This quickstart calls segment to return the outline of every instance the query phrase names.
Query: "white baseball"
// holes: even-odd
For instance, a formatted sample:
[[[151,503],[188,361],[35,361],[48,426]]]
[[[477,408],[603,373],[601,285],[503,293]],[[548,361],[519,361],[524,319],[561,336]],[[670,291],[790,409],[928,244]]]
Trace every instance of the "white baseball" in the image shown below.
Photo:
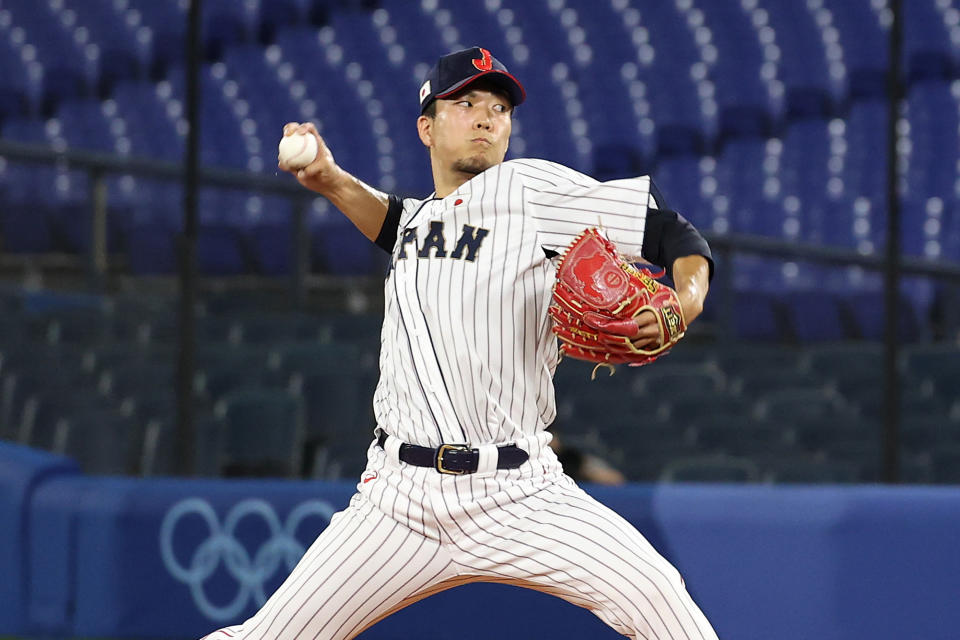
[[[301,169],[307,166],[313,162],[317,155],[318,149],[318,144],[316,138],[311,134],[291,134],[293,135],[284,136],[279,143],[278,156],[279,161],[286,164],[290,169]]]

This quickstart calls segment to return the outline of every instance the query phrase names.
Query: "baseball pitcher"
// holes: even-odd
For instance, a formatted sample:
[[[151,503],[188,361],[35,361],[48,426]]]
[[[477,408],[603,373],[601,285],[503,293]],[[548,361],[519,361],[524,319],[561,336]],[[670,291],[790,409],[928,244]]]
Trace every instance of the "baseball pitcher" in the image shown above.
[[[685,589],[681,576],[631,524],[581,490],[563,471],[548,443],[556,409],[552,375],[564,355],[611,366],[647,364],[667,351],[701,311],[712,269],[709,247],[691,225],[667,206],[648,176],[602,183],[561,165],[540,159],[504,160],[510,139],[513,110],[526,99],[523,85],[485,48],[471,48],[446,55],[430,70],[419,92],[418,134],[430,157],[436,192],[424,199],[402,199],[366,185],[340,167],[312,124],[288,123],[283,134],[315,136],[318,152],[303,169],[281,160],[303,186],[322,194],[392,258],[385,282],[379,382],[374,399],[377,423],[364,472],[349,506],[334,517],[291,574],[257,614],[242,624],[213,632],[207,638],[293,639],[348,639],[401,608],[443,590],[474,581],[499,582],[539,590],[586,608],[624,636],[652,640],[716,640],[715,631]],[[633,264],[641,260],[670,270],[675,288],[666,287]]]

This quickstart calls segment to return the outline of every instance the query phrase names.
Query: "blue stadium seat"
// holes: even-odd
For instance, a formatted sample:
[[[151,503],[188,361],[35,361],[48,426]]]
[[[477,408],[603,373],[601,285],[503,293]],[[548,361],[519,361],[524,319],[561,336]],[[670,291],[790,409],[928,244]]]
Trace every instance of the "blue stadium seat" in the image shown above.
[[[818,390],[827,388],[827,378],[791,367],[780,368],[758,365],[753,368],[744,369],[736,375],[731,386],[734,391],[744,398],[756,398],[771,392],[788,389],[797,390]]]
[[[764,74],[770,72],[770,65],[765,66],[766,59],[761,43],[762,26],[757,23],[752,12],[739,3],[703,3],[697,6],[705,15],[717,53],[716,62],[711,69],[714,79],[718,112],[718,132],[721,138],[743,136],[766,136],[780,115],[776,97],[771,95],[772,78],[764,78]]]
[[[203,42],[207,59],[219,59],[226,48],[233,45],[251,41],[256,37],[259,20],[259,2],[237,2],[233,0],[207,0],[204,4],[201,18]]]
[[[175,475],[179,472],[176,445],[176,424],[173,419],[166,420],[151,420],[144,425],[142,448],[138,460],[138,472],[144,476]],[[192,448],[194,455],[193,464],[197,476],[217,476],[221,473],[218,463],[222,452],[225,426],[220,418],[208,413],[198,413],[195,420],[196,438]]]
[[[829,115],[843,96],[844,89],[835,78],[831,77],[823,35],[809,3],[799,3],[792,0],[770,0],[761,10],[766,10],[770,24],[776,35],[776,44],[781,52],[779,75],[784,86],[786,114],[788,118],[798,118]]]
[[[914,2],[904,3],[903,40],[905,74],[910,81],[917,81],[930,78],[942,78],[951,76],[955,72],[957,60],[957,46],[952,43],[946,19],[934,2]]]
[[[947,80],[935,79],[914,83],[910,88],[907,98],[910,148],[905,158],[908,162],[907,178],[909,194],[916,199],[934,197],[948,198],[953,195],[958,175],[957,162],[960,157],[957,147],[958,103],[960,99],[960,84],[955,86]],[[955,144],[944,144],[944,135],[953,138]]]
[[[130,0],[130,4],[140,15],[145,26],[151,29],[151,40],[152,56],[151,75],[160,78],[168,67],[182,63],[185,51],[185,30],[187,22],[187,12],[188,4],[184,2],[157,2],[153,0]]]
[[[60,17],[71,11],[76,18],[72,27],[74,39],[85,38],[98,47],[99,52],[98,61],[97,87],[101,95],[106,94],[116,82],[124,79],[145,77],[148,70],[151,55],[148,35],[141,30],[133,16],[124,8],[122,16],[119,5],[97,2],[92,3],[81,0],[64,0]]]
[[[881,25],[882,11],[886,11],[886,6],[863,2],[850,2],[846,0],[827,0],[824,4],[832,11],[834,22],[839,35],[839,43],[843,50],[845,64],[847,68],[847,82],[851,98],[858,99],[865,97],[883,97],[886,93],[886,77],[889,60],[888,27]]]
[[[669,483],[678,482],[742,483],[756,482],[760,480],[760,471],[756,464],[749,459],[724,455],[717,455],[689,457],[676,459],[665,465],[659,477],[660,481]]]
[[[786,460],[767,466],[763,476],[768,480],[776,484],[829,484],[852,483],[861,481],[862,472],[859,465],[852,462],[798,457]]]
[[[660,159],[651,174],[666,201],[662,206],[679,212],[699,229],[708,230],[712,228],[713,217],[711,208],[707,204],[701,193],[701,157],[691,154],[678,154],[664,157]]]
[[[802,342],[827,341],[841,341],[851,337],[843,322],[841,314],[841,299],[826,295],[821,291],[789,291],[781,298],[789,315],[792,334],[795,339]]]
[[[805,201],[825,197],[828,180],[828,161],[830,157],[830,144],[829,125],[826,119],[812,118],[793,122],[786,129],[783,139],[783,150],[779,175],[784,193],[797,194]],[[801,229],[800,234],[808,237],[812,234]],[[807,222],[805,212],[801,224]]]
[[[307,343],[319,341],[324,337],[322,320],[312,315],[292,313],[276,313],[261,312],[247,314],[243,316],[235,317],[240,326],[241,339],[244,344],[273,344],[289,342],[300,342]]]
[[[311,19],[311,0],[273,0],[266,2],[262,2],[259,7],[258,34],[260,41],[272,42],[278,29],[288,26],[307,24]]]
[[[857,378],[882,370],[884,354],[882,345],[876,342],[846,342],[824,345],[810,345],[804,351],[801,366],[803,370],[808,371],[822,379],[838,378],[843,379]]]
[[[955,399],[956,385],[960,377],[960,352],[955,345],[934,343],[929,345],[917,345],[904,352],[904,375],[917,380],[928,381],[934,385],[935,390],[946,398]]]
[[[196,390],[203,397],[211,403],[215,403],[230,393],[248,389],[261,389],[284,390],[290,387],[290,377],[282,372],[274,370],[240,369],[233,367],[206,367],[202,372],[198,373],[195,383]]]
[[[72,20],[64,17],[64,12],[56,13],[53,7],[47,3],[36,3],[29,0],[11,0],[3,6],[10,13],[13,23],[23,30],[24,43],[34,46],[36,60],[42,69],[43,86],[42,111],[49,113],[64,98],[91,95],[97,80],[99,53],[90,48],[90,43],[83,44],[74,37],[73,30],[77,15]]]
[[[12,18],[8,12],[0,9],[0,24],[6,25],[0,28],[0,67],[6,71],[0,81],[0,122],[9,117],[15,117],[34,112],[38,109],[41,86],[39,79],[32,78],[27,65],[21,56],[22,43],[19,47],[9,40]]]
[[[697,445],[707,451],[751,458],[759,455],[784,454],[790,451],[789,429],[783,425],[773,422],[724,415],[718,415],[710,417],[704,417],[697,421],[693,428]]]
[[[845,163],[843,176],[847,197],[884,193],[886,186],[885,169],[886,141],[884,136],[877,135],[877,132],[885,130],[888,114],[887,104],[882,98],[856,100],[851,103],[845,119],[845,126],[848,153]]]
[[[885,297],[882,291],[867,291],[853,291],[845,301],[847,312],[855,323],[857,334],[853,336],[869,340],[882,340],[885,333]],[[914,307],[915,303],[908,298],[901,297],[898,316],[898,334],[905,342],[913,342],[923,338],[919,315],[919,310]]]
[[[901,202],[901,211],[903,218],[901,244],[902,251],[907,255],[932,259],[950,259],[950,256],[944,255],[951,247],[949,232],[953,225],[953,217],[957,214],[951,205],[952,200],[938,197],[903,198]]]
[[[271,355],[270,350],[261,346],[238,347],[231,344],[206,341],[199,344],[197,352],[197,369],[213,368],[260,369],[267,369],[270,365]]]
[[[123,404],[95,393],[78,391],[81,387],[77,386],[69,390],[63,387],[57,388],[48,384],[44,389],[30,396],[24,404],[21,419],[19,440],[26,444],[48,450],[57,450],[57,438],[62,436],[62,421],[86,412],[121,412],[128,415],[133,406]]]
[[[0,214],[0,233],[3,239],[3,249],[11,253],[45,253],[53,250],[54,244],[53,235],[49,220],[53,213],[47,209],[29,204],[15,204],[11,203],[4,206]]]
[[[315,222],[311,229],[312,249],[312,257],[315,270],[335,275],[369,275],[383,273],[390,257],[360,233],[354,225],[336,211],[322,225]]]
[[[838,418],[834,416],[824,416],[818,417],[797,415],[791,422],[785,423],[793,427],[795,444],[810,453],[824,455],[838,459],[853,459],[860,462],[866,462],[868,457],[878,450],[880,427],[876,422],[855,417]]]
[[[245,250],[242,244],[242,235],[235,227],[223,225],[202,227],[198,233],[196,245],[198,267],[202,274],[219,276],[243,274],[250,271]]]
[[[138,452],[143,435],[138,423],[132,418],[116,411],[104,410],[75,411],[58,420],[53,451],[76,459],[83,471],[89,474],[101,474],[120,475],[136,472]]]
[[[814,388],[802,388],[771,390],[759,397],[754,408],[757,417],[784,424],[805,420],[815,421],[832,420],[847,421],[853,412],[852,408],[846,405],[843,400],[822,389]]]
[[[285,391],[246,389],[227,394],[214,406],[214,415],[224,423],[223,450],[219,460],[219,468],[228,475],[245,475],[289,477],[299,474],[302,455],[301,446],[304,433],[304,417],[302,400]],[[269,429],[264,429],[264,425],[270,425]]]
[[[960,424],[957,420],[941,416],[904,416],[899,436],[902,448],[906,451],[913,453],[927,453],[946,448],[952,448],[960,444]]]
[[[168,388],[156,388],[139,392],[135,397],[130,398],[132,411],[138,421],[138,425],[147,425],[152,421],[176,422],[177,417],[178,403],[174,387]]]
[[[166,361],[138,361],[110,368],[104,371],[100,378],[99,387],[101,392],[106,395],[117,399],[136,398],[151,392],[158,388],[174,389],[176,384],[175,371],[175,362],[171,359]]]
[[[726,196],[733,204],[730,214],[731,226],[730,231],[745,233],[762,233],[770,218],[771,208],[769,201],[764,199],[763,193],[758,187],[757,176],[762,175],[764,158],[766,153],[766,145],[763,139],[755,137],[729,140],[717,158],[716,174],[717,184],[717,193]]]
[[[737,314],[735,318],[734,335],[739,339],[751,341],[781,341],[786,334],[785,323],[785,313],[781,303],[775,295],[750,291],[739,291],[735,294]]]
[[[176,246],[176,229],[165,223],[142,224],[134,226],[127,232],[127,255],[128,265],[132,274],[137,275],[158,275],[176,273],[178,266],[178,262]]]

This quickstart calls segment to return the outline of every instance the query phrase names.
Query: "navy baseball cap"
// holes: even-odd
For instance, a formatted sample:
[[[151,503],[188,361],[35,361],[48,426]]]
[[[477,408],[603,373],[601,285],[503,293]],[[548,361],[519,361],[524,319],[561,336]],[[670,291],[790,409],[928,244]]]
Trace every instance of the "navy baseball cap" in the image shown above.
[[[525,98],[525,90],[517,79],[509,73],[505,66],[490,54],[489,50],[478,47],[474,47],[451,53],[440,58],[436,64],[428,73],[419,93],[421,114],[434,99],[446,97],[462,89],[483,76],[506,90],[513,106],[521,104]]]

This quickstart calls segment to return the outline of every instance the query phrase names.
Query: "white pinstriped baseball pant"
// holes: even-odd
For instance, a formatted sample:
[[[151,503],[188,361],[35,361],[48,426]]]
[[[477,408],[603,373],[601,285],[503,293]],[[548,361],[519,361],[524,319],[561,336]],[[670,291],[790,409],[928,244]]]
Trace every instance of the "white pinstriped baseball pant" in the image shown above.
[[[237,639],[342,640],[352,638],[369,626],[412,603],[449,588],[475,581],[507,583],[548,593],[588,609],[621,634],[633,639],[716,640],[716,633],[683,586],[679,573],[624,519],[583,492],[571,479],[546,465],[547,474],[528,473],[504,483],[509,472],[497,471],[461,476],[443,475],[432,469],[412,467],[390,459],[382,450],[374,446],[364,479],[347,508],[335,515],[282,585],[253,617],[239,625],[212,632],[204,640]]]

